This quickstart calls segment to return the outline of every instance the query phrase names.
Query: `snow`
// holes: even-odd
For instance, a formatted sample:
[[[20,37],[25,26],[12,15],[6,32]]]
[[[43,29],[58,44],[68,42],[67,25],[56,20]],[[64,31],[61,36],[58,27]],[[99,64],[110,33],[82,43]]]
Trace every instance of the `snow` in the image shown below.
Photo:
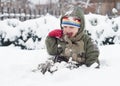
[[[114,14],[118,13],[118,10],[115,8],[113,8],[112,11]]]
[[[31,38],[27,41],[26,46],[29,48],[33,47],[32,48],[31,50],[27,49],[22,50],[18,47],[16,47],[12,44],[8,46],[1,46],[0,49],[1,54],[0,55],[0,85],[3,86],[41,86],[39,85],[48,86],[73,86],[77,85],[88,86],[119,86],[120,84],[119,82],[120,78],[120,66],[119,68],[120,62],[119,54],[120,46],[120,39],[115,40],[115,44],[113,45],[98,45],[98,46],[100,50],[100,57],[99,55],[101,65],[100,69],[95,69],[94,67],[95,63],[90,67],[89,68],[85,66],[84,65],[76,69],[71,70],[66,68],[64,68],[61,64],[61,68],[57,71],[55,73],[51,74],[48,72],[44,75],[38,71],[36,72],[32,72],[33,69],[37,68],[37,65],[41,63],[46,61],[51,56],[47,53],[44,41],[49,31],[60,28],[59,23],[59,18],[56,18],[48,14],[45,16],[43,16],[37,19],[28,20],[24,22],[21,22],[15,19],[9,20],[0,21],[0,34],[2,34],[2,37],[6,39],[14,40],[17,35],[19,38],[19,33],[22,29],[23,30],[25,31],[24,38],[25,40],[26,34],[30,31],[32,31],[32,33],[42,38],[40,42],[33,43]],[[86,22],[86,30],[93,34],[90,36],[92,37],[100,43],[105,37],[116,36],[116,38],[119,38],[120,34],[119,27],[120,17],[114,18],[110,20],[107,16],[98,15],[94,14],[89,14],[85,16]],[[118,27],[117,33],[113,31],[112,28],[116,26],[117,23]],[[101,35],[96,35],[96,32]],[[93,21],[97,20],[97,23]],[[104,30],[104,32],[100,31]]]
[[[43,75],[39,72],[32,72],[32,68],[33,70],[39,63],[44,62],[45,59],[49,57],[46,52],[45,49],[29,51],[27,50],[22,50],[16,49],[9,47],[2,47],[0,48],[0,52],[2,52],[0,55],[0,67],[1,71],[0,72],[0,76],[1,86],[37,86],[42,85],[46,86],[50,85],[55,86],[59,86],[64,85],[62,86],[70,85],[68,86],[78,85],[82,85],[86,86],[90,85],[95,86],[103,86],[101,85],[114,86],[112,85],[118,86],[120,85],[119,82],[120,77],[119,72],[120,72],[119,63],[119,51],[115,49],[120,49],[120,46],[118,45],[112,45],[108,46],[109,45],[100,47],[101,53],[100,55],[101,67],[100,69],[94,69],[93,67],[89,68],[83,66],[77,69],[70,70],[66,68],[63,68],[59,70],[53,74],[48,73],[48,72],[44,75]],[[113,50],[117,51],[115,52],[111,51]],[[110,54],[111,52],[111,56]]]
[[[44,4],[52,2],[55,3],[59,1],[57,0],[49,0],[51,1],[47,0],[28,0],[35,4]]]

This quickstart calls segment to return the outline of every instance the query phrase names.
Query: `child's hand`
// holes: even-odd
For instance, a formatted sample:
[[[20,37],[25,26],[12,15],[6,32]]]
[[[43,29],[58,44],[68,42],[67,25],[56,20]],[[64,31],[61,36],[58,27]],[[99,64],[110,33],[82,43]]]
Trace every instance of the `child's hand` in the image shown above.
[[[48,36],[50,37],[61,38],[63,33],[63,30],[59,29],[56,29],[54,30],[50,32],[49,32]]]

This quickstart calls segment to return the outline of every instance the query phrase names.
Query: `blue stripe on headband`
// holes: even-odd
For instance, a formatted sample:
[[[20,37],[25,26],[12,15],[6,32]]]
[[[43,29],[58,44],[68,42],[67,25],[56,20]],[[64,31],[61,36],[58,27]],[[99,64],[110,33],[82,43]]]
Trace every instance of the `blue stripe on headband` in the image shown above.
[[[65,26],[66,24],[66,26],[69,25],[71,26],[80,28],[80,24],[75,23],[71,22],[67,22],[63,21],[62,24],[63,25]]]

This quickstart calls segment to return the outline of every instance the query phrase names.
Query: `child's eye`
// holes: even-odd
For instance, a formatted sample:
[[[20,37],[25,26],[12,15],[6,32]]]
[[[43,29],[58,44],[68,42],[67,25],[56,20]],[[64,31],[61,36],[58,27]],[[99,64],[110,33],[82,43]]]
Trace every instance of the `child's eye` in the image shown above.
[[[75,27],[70,27],[68,28],[73,29]]]

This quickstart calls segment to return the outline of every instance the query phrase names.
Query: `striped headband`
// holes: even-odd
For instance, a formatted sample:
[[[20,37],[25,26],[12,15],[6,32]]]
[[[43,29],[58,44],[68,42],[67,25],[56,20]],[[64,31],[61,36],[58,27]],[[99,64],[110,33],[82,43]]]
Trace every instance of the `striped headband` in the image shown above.
[[[80,28],[80,24],[81,20],[79,18],[69,17],[66,16],[62,18],[62,24],[61,22],[62,27],[65,26],[70,26]]]

